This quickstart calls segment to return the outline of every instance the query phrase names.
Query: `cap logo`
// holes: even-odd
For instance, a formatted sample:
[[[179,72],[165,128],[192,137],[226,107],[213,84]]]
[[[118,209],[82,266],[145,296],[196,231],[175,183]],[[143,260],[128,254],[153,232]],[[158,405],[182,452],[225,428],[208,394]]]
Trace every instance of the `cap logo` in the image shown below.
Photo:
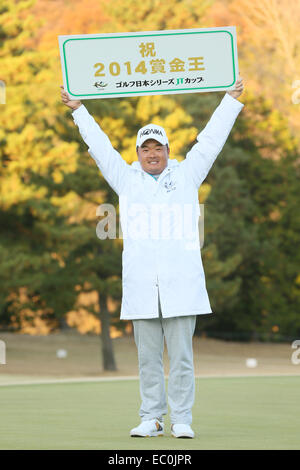
[[[143,137],[141,136],[152,134],[159,135],[163,136],[163,134],[161,130],[157,129],[147,129],[143,130],[140,134],[140,137]]]

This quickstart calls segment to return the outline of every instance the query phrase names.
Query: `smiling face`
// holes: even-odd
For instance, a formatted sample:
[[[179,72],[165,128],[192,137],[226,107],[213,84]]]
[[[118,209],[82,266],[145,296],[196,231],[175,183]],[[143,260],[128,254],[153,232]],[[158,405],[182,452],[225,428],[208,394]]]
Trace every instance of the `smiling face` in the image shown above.
[[[138,159],[144,171],[151,174],[156,175],[160,174],[166,168],[169,156],[169,148],[167,145],[163,145],[157,141],[153,139],[147,139],[141,146],[137,148]]]

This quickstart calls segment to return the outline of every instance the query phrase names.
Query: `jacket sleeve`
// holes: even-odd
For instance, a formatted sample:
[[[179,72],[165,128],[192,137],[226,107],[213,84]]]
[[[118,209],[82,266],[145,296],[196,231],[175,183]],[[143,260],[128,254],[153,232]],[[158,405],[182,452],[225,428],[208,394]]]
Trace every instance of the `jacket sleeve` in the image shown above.
[[[121,156],[112,146],[110,140],[87,110],[83,104],[72,113],[72,115],[75,123],[78,127],[81,135],[84,141],[88,146],[88,151],[95,161],[103,176],[115,192],[119,195],[123,189],[126,179],[129,174],[129,170],[130,166],[123,160]]]
[[[221,102],[214,112],[206,126],[197,136],[197,142],[187,154],[186,159],[181,162],[185,169],[197,188],[199,188],[209,171],[218,155],[221,151],[234,124],[237,117],[244,105],[236,99],[226,93]]]

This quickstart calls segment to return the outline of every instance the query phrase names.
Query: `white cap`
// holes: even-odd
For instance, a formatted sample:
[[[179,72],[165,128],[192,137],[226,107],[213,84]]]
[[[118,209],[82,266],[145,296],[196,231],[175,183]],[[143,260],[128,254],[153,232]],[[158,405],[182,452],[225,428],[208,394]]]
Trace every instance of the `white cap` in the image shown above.
[[[163,145],[165,145],[169,144],[167,136],[165,130],[160,126],[153,124],[148,124],[140,129],[137,134],[136,146],[139,147],[143,144],[146,140],[151,139],[157,140],[159,142]]]

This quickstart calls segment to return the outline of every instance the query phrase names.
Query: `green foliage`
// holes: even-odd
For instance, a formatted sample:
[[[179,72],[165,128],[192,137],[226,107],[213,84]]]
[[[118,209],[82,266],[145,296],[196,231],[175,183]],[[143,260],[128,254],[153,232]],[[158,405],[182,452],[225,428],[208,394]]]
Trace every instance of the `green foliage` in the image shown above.
[[[1,107],[0,124],[0,317],[0,324],[10,324],[13,316],[21,326],[21,312],[26,307],[53,326],[68,312],[75,308],[79,291],[88,293],[95,290],[106,299],[110,297],[121,303],[121,240],[99,240],[96,235],[96,210],[99,203],[108,202],[117,207],[118,197],[104,180],[81,139],[69,111],[59,101],[60,67],[57,43],[44,48],[39,42],[42,21],[34,13],[35,1],[2,0],[0,8],[0,77],[6,84],[7,105]],[[256,334],[294,336],[300,334],[299,306],[300,299],[299,244],[300,225],[298,184],[299,178],[299,150],[296,138],[290,132],[287,120],[264,95],[248,90],[241,100],[245,105],[223,150],[199,191],[200,202],[205,202],[205,237],[202,252],[208,290],[215,313],[204,328],[208,331],[243,332],[252,337]],[[203,128],[222,97],[224,93],[203,93],[171,96],[157,96],[126,99],[88,101],[85,105],[129,164],[136,159],[135,147],[136,131],[150,121],[164,126],[169,136],[172,158],[182,159],[195,141],[197,133]],[[205,27],[205,16],[213,1],[147,0],[140,4],[129,0],[103,2],[100,32],[135,31]],[[66,33],[88,32],[89,26],[80,1],[73,5],[84,16],[76,15],[76,31],[72,30],[72,15]],[[112,316],[115,326],[123,330],[127,322],[119,322],[119,309]],[[93,304],[86,308],[98,317],[97,307]],[[69,4],[64,12],[70,13]]]
[[[261,97],[257,97],[257,102],[262,106],[254,105],[252,98],[244,100],[245,107],[238,119],[231,135],[208,176],[207,181],[212,186],[205,205],[205,242],[203,253],[208,282],[208,288],[216,315],[210,322],[207,328],[216,331],[241,333],[253,338],[265,335],[270,339],[294,337],[300,333],[299,306],[299,255],[296,247],[299,243],[299,218],[297,208],[299,201],[297,187],[299,179],[299,151],[284,119],[280,117],[281,131],[279,136],[277,126],[273,126],[274,113],[267,103]],[[221,273],[215,273],[214,268],[216,259],[224,264]],[[256,126],[253,116],[258,116],[262,133]],[[227,264],[233,266],[233,270],[226,273]],[[235,265],[231,264],[232,259],[238,260]],[[196,112],[193,119],[200,119]],[[264,136],[266,128],[269,135]],[[282,158],[275,158],[278,153]]]

